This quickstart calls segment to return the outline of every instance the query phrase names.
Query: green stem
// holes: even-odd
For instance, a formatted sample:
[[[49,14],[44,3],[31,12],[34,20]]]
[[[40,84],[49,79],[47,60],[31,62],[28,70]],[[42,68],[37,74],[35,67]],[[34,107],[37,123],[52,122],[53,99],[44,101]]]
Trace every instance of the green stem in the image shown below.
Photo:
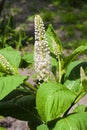
[[[73,106],[86,94],[86,92],[81,91],[77,96],[74,101],[73,101],[71,105],[64,114],[63,117],[65,117]]]
[[[28,82],[26,81],[24,81],[24,83],[27,87],[31,89],[35,92],[38,90]]]
[[[59,84],[61,82],[62,76],[62,69],[61,60],[61,56],[58,56],[59,68]]]
[[[87,92],[85,92],[84,90],[80,92],[75,101],[75,104],[83,97],[87,94]]]

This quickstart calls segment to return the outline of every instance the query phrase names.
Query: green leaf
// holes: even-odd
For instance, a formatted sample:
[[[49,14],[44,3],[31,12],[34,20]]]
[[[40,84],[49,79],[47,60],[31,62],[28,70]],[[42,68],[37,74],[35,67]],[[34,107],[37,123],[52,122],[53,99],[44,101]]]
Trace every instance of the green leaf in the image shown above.
[[[14,118],[21,119],[19,120],[24,120],[29,122],[29,127],[31,128],[35,128],[34,129],[35,130],[36,130],[36,127],[40,125],[42,123],[40,119],[39,120],[38,115],[35,111],[35,97],[34,95],[30,95],[29,93],[29,96],[27,92],[26,94],[23,92],[19,92],[19,96],[17,93],[15,96],[15,97],[10,94],[8,96],[7,100],[5,99],[0,102],[0,115],[6,116],[4,117],[10,116]],[[11,98],[12,96],[12,100]],[[30,129],[32,130],[33,130],[33,129]]]
[[[19,89],[21,88],[18,88],[14,90],[1,100],[1,102],[6,102],[15,98],[21,95],[24,96],[32,94],[28,91],[24,91],[26,90],[23,88]]]
[[[57,62],[56,58],[51,57],[51,59],[52,71],[55,77],[56,77],[56,73],[58,68],[58,60]]]
[[[28,124],[30,129],[31,130],[36,130],[37,126],[41,125],[42,123],[42,122],[38,116],[34,114],[33,115],[33,116],[29,118]]]
[[[85,91],[87,91],[87,77],[85,72],[82,66],[80,69],[80,72],[81,84],[84,88]]]
[[[80,68],[80,76],[82,86],[84,84],[82,82],[87,79],[86,74],[82,66]]]
[[[12,100],[5,101],[1,101],[0,104],[0,115],[2,115],[6,117],[6,116],[10,116],[14,117],[18,119],[25,120],[27,120],[31,117],[27,117],[30,115],[28,114],[33,115],[29,113],[29,114],[27,113],[31,110],[32,112],[34,110],[35,102],[35,98],[31,95],[24,95],[26,96],[18,95],[20,96],[15,96],[17,97],[10,99]]]
[[[57,69],[58,65],[58,60],[57,62],[56,58],[51,57],[51,63],[53,67],[54,65]]]
[[[80,77],[80,67],[81,67],[85,70],[87,66],[87,61],[74,61],[70,63],[67,67],[65,77],[64,75],[65,80],[68,79],[73,80],[81,78]]]
[[[75,99],[76,95],[74,94],[68,89],[63,85],[61,84],[57,84],[59,83],[49,81],[48,83],[44,83],[41,85],[40,86],[37,92],[36,101],[36,107],[38,111],[39,114],[44,121],[47,122],[54,119],[59,117],[70,107],[72,103]]]
[[[77,97],[75,100],[75,103],[77,103],[81,98],[87,94],[87,88],[86,90],[87,86],[87,85],[85,86],[81,85],[81,83],[80,79],[76,80],[66,80],[66,83],[65,81],[64,85],[78,96]]]
[[[0,80],[0,100],[4,98],[6,96],[12,91],[18,87],[19,85],[23,83],[23,79],[24,80],[28,77],[24,76],[20,76],[16,75],[17,76],[13,76],[1,77]]]
[[[66,117],[58,121],[55,126],[52,130],[87,130],[87,112],[80,112],[82,113],[73,114]]]
[[[24,55],[23,60],[27,62],[29,64],[35,63],[34,62],[34,53],[28,53]]]
[[[74,110],[73,112],[87,112],[87,106],[83,105],[84,104],[79,104]]]
[[[80,54],[86,51],[87,51],[87,45],[83,46],[84,45],[80,46],[72,52],[72,54],[65,58],[64,68],[66,68],[67,65],[72,61]]]
[[[57,46],[56,50],[57,48],[61,53],[62,48],[60,40],[59,40],[57,35],[54,30],[51,24],[50,23],[46,32],[47,39],[49,47],[50,47],[50,51],[53,53],[54,53],[53,44],[56,44]]]
[[[87,78],[82,81],[82,85],[85,91],[87,91]]]
[[[13,67],[17,67],[18,68],[21,60],[21,56],[19,51],[17,51],[10,47],[6,47],[8,48],[0,49],[0,54],[2,54]]]
[[[43,125],[38,126],[36,130],[49,130],[47,126],[45,124],[41,124]]]
[[[80,82],[81,84],[80,79],[76,80],[66,80],[64,84],[67,88],[71,90],[77,94],[82,91],[80,90],[83,90],[83,88],[80,84]]]

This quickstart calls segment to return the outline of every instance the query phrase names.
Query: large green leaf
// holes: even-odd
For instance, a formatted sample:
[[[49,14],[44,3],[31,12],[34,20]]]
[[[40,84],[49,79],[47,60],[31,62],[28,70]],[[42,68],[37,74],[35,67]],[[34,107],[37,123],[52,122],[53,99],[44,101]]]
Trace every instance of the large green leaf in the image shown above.
[[[66,79],[68,79],[73,80],[81,78],[80,77],[80,67],[83,67],[84,71],[86,69],[87,65],[87,61],[82,61],[78,60],[80,61],[74,61],[70,63],[67,67],[65,76],[64,76],[66,81]]]
[[[4,98],[6,96],[12,91],[18,87],[19,85],[23,83],[23,79],[24,81],[27,77],[26,76],[22,76],[16,75],[17,76],[13,76],[1,77],[0,80],[0,100]]]
[[[7,48],[1,49],[0,50],[0,54],[2,54],[13,67],[17,67],[18,68],[20,63],[21,57],[20,52],[13,49],[14,48],[8,47]]]
[[[83,46],[84,45],[80,46],[72,52],[72,54],[65,58],[65,62],[63,67],[65,68],[68,64],[72,61],[80,54],[86,51],[87,51],[87,45]]]
[[[10,94],[8,95],[7,99],[3,99],[0,103],[0,115],[2,115],[6,117],[9,116],[22,120],[28,121],[29,122],[29,126],[31,129],[32,130],[36,130],[36,127],[42,123],[38,117],[37,113],[35,111],[35,96],[33,95],[28,94],[27,92],[25,93],[21,91],[20,93],[20,91],[16,93],[19,93],[19,95],[17,94],[15,94],[16,90],[15,93],[14,91],[15,97]],[[12,100],[11,98],[12,96]]]
[[[43,124],[39,126],[38,125],[37,130],[49,130],[47,126],[44,124]]]
[[[12,100],[5,101],[1,101],[0,104],[0,115],[6,116],[10,116],[23,120],[28,120],[30,117],[27,116],[32,115],[32,113],[28,113],[30,114],[27,113],[31,110],[31,112],[33,112],[35,104],[35,98],[33,96],[29,95],[24,95],[26,96],[18,95],[20,96],[15,96],[17,97],[10,99]]]
[[[43,120],[46,122],[47,122],[54,119],[59,117],[60,116],[70,107],[72,103],[75,99],[76,95],[74,94],[68,89],[64,86],[55,82],[51,82],[51,81],[47,83],[42,83],[44,84],[40,85],[40,87],[37,92],[36,101],[36,107],[38,111],[38,112]]]
[[[83,112],[81,113],[73,114],[66,117],[57,122],[55,126],[52,130],[87,130],[87,112]]]

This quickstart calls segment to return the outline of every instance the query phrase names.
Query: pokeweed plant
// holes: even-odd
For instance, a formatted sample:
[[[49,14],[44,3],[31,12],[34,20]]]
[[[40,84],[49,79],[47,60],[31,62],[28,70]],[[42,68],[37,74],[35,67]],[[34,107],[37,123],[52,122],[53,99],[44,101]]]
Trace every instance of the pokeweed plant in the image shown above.
[[[12,117],[26,121],[28,121],[29,127],[32,130],[85,130],[87,129],[87,125],[86,121],[87,117],[87,106],[85,105],[80,104],[73,108],[74,105],[78,103],[78,102],[82,97],[86,95],[87,91],[87,75],[86,77],[87,71],[87,60],[81,60],[77,58],[79,54],[80,54],[87,51],[87,46],[80,46],[76,49],[68,56],[65,57],[63,54],[63,49],[62,45],[53,28],[52,25],[49,25],[46,31],[44,25],[43,21],[39,15],[35,15],[35,38],[34,53],[30,53],[23,56],[24,57],[21,56],[19,51],[17,51],[10,47],[5,48],[0,50],[0,106],[0,115],[5,116],[12,116]],[[29,65],[33,64],[35,68],[36,79],[35,80],[35,85],[30,84],[27,80],[29,77],[25,76],[21,76],[18,71],[19,68],[24,66],[24,62],[25,64]]]

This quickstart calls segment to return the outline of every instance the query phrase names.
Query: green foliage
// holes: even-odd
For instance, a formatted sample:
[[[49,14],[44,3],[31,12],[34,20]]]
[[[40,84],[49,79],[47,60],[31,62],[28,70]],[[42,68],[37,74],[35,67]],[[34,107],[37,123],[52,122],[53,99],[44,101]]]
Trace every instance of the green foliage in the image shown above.
[[[76,80],[66,80],[64,84],[65,86],[76,94],[79,94],[80,92],[83,88],[80,84],[80,80],[78,79]]]
[[[72,23],[70,24],[76,23],[76,22],[78,19],[78,15],[73,13],[74,12],[67,12],[69,13],[66,12],[65,14],[61,14],[61,18],[64,23]]]
[[[87,91],[87,60],[82,60],[78,59],[78,56],[85,52],[87,52],[87,45],[81,46],[77,48],[68,56],[63,55],[63,49],[62,45],[53,28],[50,24],[46,32],[46,36],[48,43],[42,50],[44,49],[46,50],[49,45],[50,54],[48,54],[51,58],[50,67],[49,71],[51,76],[49,76],[50,78],[45,81],[46,80],[36,81],[39,79],[35,78],[34,83],[35,81],[35,85],[32,85],[28,80],[27,82],[28,77],[19,75],[18,70],[19,72],[19,68],[27,68],[27,71],[28,70],[27,66],[32,65],[34,65],[35,60],[34,56],[34,52],[30,53],[26,53],[22,56],[19,51],[17,51],[10,47],[7,47],[0,50],[1,59],[0,60],[0,93],[0,115],[5,116],[11,116],[15,118],[23,120],[28,121],[28,124],[31,130],[71,130],[69,129],[76,130],[85,130],[87,129],[87,125],[86,121],[87,117],[87,106],[79,105],[73,111],[72,108],[82,97],[86,95]],[[11,68],[12,67],[15,73],[15,74],[11,72],[13,72]],[[44,32],[40,32],[41,36]],[[38,48],[36,52],[39,51],[39,45]],[[38,15],[38,21],[40,17]],[[44,54],[39,52],[38,54]],[[42,72],[44,71],[42,70],[38,70]],[[39,43],[39,37],[38,39],[37,43],[38,41]],[[9,68],[7,72],[7,70],[8,66]],[[39,57],[38,63],[40,59],[41,60]],[[46,61],[48,60],[47,58]],[[31,74],[30,77],[31,79]]]
[[[70,1],[72,0],[58,0],[61,5],[62,4],[68,6],[73,6],[74,8],[77,7],[82,7],[80,6],[84,4],[82,3],[86,3],[86,0],[80,1],[82,0],[76,0],[78,1],[74,0]],[[57,1],[57,0],[53,0],[56,1]]]
[[[50,48],[50,50],[53,54],[54,53],[54,49],[58,49],[59,53],[61,53],[62,48],[60,40],[59,40],[57,35],[54,30],[51,24],[48,26],[47,32],[46,30],[47,41],[48,39],[48,44]],[[54,48],[55,47],[57,48]]]
[[[0,127],[0,130],[7,130],[3,127]]]
[[[46,10],[42,10],[42,14],[41,12],[40,14],[42,17],[44,21],[52,21],[55,17],[55,13],[52,11],[47,10],[49,11]]]
[[[77,106],[74,110],[74,112],[87,112],[87,107],[85,105],[81,104]]]
[[[76,49],[67,57],[66,56],[64,66],[65,68],[68,64],[69,63],[74,60],[77,56],[84,52],[86,52],[87,48],[87,45],[83,46],[80,46]]]
[[[86,70],[87,62],[87,61],[83,60],[83,61],[78,60],[80,61],[74,61],[69,64],[66,70],[66,73],[64,78],[67,79],[73,80],[81,78],[80,77],[80,69],[81,65],[84,69],[85,70]]]
[[[20,63],[21,57],[20,52],[19,51],[15,51],[14,49],[10,47],[7,47],[3,49],[0,49],[0,54],[2,54],[7,60],[11,65],[18,68]]]
[[[40,87],[37,92],[36,102],[36,106],[39,113],[43,120],[47,122],[56,118],[60,117],[70,106],[75,99],[76,95],[70,91],[64,86],[60,84],[52,82],[47,82],[49,83],[43,83]]]
[[[87,21],[85,21],[85,22],[77,24],[76,27],[79,31],[81,31],[85,36],[87,32]],[[86,14],[87,15],[87,11]],[[87,16],[85,17],[87,18]]]
[[[33,64],[34,62],[34,53],[27,53],[27,55],[26,53],[22,59],[28,63],[29,64]]]
[[[17,76],[13,76],[1,77],[0,80],[0,101],[2,99],[15,89],[22,83],[24,82],[22,81],[28,77],[24,76],[21,76],[15,75]]]
[[[0,73],[1,77],[3,75],[7,75],[7,74],[11,75],[14,74],[12,75],[18,74],[18,68],[21,60],[21,56],[19,51],[15,51],[13,48],[9,47],[5,48],[0,50]]]
[[[29,117],[31,116],[28,116],[33,114],[30,112],[29,114],[30,109],[31,110],[31,106],[33,109],[34,105],[34,97],[30,95],[21,96],[20,94],[18,98],[18,96],[10,100],[9,100],[4,101],[3,99],[3,103],[1,100],[0,105],[0,110],[1,108],[0,114],[3,114],[5,116],[10,115],[16,118],[23,120],[29,120]],[[7,109],[7,112],[5,112],[5,109]],[[27,104],[27,109],[26,107]],[[33,110],[32,111],[33,113]],[[24,114],[21,114],[22,113]]]
[[[39,126],[38,125],[37,130],[49,130],[45,124],[43,124]]]
[[[62,119],[56,123],[55,128],[54,126],[53,130],[71,130],[69,129],[76,130],[86,130],[87,128],[87,123],[85,121],[87,118],[87,112],[80,112],[82,113],[73,114],[69,115],[63,119]]]
[[[19,49],[23,46],[27,45],[27,44],[30,40],[30,39],[27,35],[23,29],[16,29],[16,24],[15,26],[14,18],[11,11],[9,14],[7,10],[7,12],[8,13],[3,15],[1,20],[0,21],[0,48],[5,48],[3,47],[11,46],[15,48]]]

